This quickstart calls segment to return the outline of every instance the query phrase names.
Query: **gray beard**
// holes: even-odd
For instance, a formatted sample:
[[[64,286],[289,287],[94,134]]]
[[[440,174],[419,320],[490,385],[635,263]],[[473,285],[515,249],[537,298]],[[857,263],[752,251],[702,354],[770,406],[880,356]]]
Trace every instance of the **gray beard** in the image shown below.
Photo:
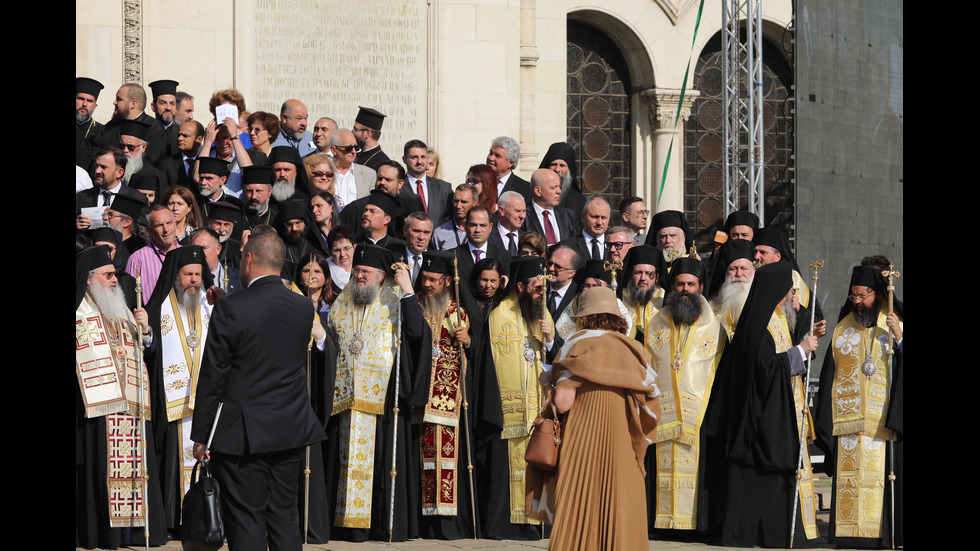
[[[298,132],[290,133],[286,132],[288,136],[297,141],[301,141],[303,138],[305,134],[305,132],[301,132],[297,131]]]
[[[673,320],[683,325],[691,325],[697,321],[701,314],[702,310],[702,304],[700,300],[700,294],[683,294],[672,289],[668,293],[664,301],[665,307]]]
[[[372,304],[379,294],[379,288],[369,284],[364,286],[363,288],[358,288],[356,282],[352,282],[351,293],[352,302],[356,305],[361,306],[366,306]]]
[[[559,177],[561,178],[561,183],[562,197],[572,188],[573,180],[573,176],[570,171]]]
[[[178,303],[188,312],[195,312],[200,305],[200,301],[201,297],[200,288],[190,291],[186,288],[181,286],[178,282],[175,282],[174,288]]]
[[[247,210],[251,212],[256,214],[260,214],[265,212],[268,206],[268,202],[262,203],[254,202],[249,202],[246,206]]]
[[[277,182],[272,188],[271,196],[278,202],[284,202],[294,195],[296,188],[295,180],[290,182]]]
[[[225,243],[230,237],[230,233],[227,233],[223,234],[219,233],[219,242],[221,243]]]
[[[781,307],[787,322],[789,330],[791,335],[795,333],[797,322],[797,312],[793,308],[791,300],[787,300]]]
[[[633,304],[643,306],[649,302],[653,295],[653,289],[643,290],[636,288],[632,280],[628,282],[626,290],[626,296]]]
[[[201,196],[208,198],[212,197],[218,191],[217,187],[213,189],[203,184],[199,186],[199,192]]]
[[[75,117],[77,123],[84,123],[88,122],[91,118],[91,115],[87,114],[83,114],[76,112]]]
[[[132,175],[140,171],[143,167],[143,152],[141,152],[128,159],[125,169],[125,172],[122,179],[122,183],[128,185]]]
[[[445,316],[450,303],[450,296],[448,288],[438,295],[420,295],[419,299],[422,312],[427,319],[432,319],[441,321]]]
[[[737,322],[744,307],[751,285],[752,280],[750,277],[749,281],[743,283],[726,280],[721,289],[718,296],[719,313],[731,312],[733,319]]]
[[[111,319],[128,319],[129,312],[122,289],[117,285],[102,286],[99,282],[89,286],[89,291],[92,295],[103,317]]]

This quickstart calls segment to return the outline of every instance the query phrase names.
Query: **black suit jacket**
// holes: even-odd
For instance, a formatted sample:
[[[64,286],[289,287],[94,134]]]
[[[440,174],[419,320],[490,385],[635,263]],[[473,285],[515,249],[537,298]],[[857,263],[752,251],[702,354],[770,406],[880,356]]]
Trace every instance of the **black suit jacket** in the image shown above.
[[[506,183],[498,196],[508,191],[514,191],[524,196],[528,208],[530,208],[530,203],[533,197],[530,183],[512,172]]]
[[[164,174],[168,186],[179,185],[186,187],[197,193],[198,191],[198,184],[189,177],[188,173],[185,169],[182,153],[179,151],[174,155],[169,156],[162,159],[158,167]],[[190,171],[192,172],[195,163],[192,159],[190,165]]]
[[[509,254],[508,248],[508,244],[499,234],[498,223],[494,223],[490,231],[490,236],[487,242],[492,246],[503,250]],[[523,229],[519,228],[516,233],[515,244],[519,239],[525,233]]]
[[[102,190],[96,186],[76,193],[76,215],[80,214],[80,209],[85,208],[98,206],[99,197]],[[127,196],[147,204],[146,196],[139,191],[131,188],[124,184],[120,184],[120,188],[118,194]]]
[[[428,207],[427,213],[433,221],[433,228],[437,227],[449,219],[455,213],[452,207],[453,189],[450,183],[436,178],[426,177],[428,195],[425,200]],[[399,191],[399,198],[413,197],[418,198],[416,187],[410,183],[410,178],[406,177],[405,183]]]
[[[584,267],[585,262],[592,259],[591,242],[591,238],[587,241],[580,231],[577,235],[571,236],[563,239],[559,244],[573,249],[579,254],[581,263]],[[599,245],[602,256],[601,260],[609,260],[609,252],[604,245]]]
[[[577,213],[559,206],[556,206],[553,210],[554,213],[553,222],[557,221],[560,240],[581,234],[581,230],[580,219]],[[536,232],[543,236],[547,236],[531,203],[528,203],[527,214],[523,228],[526,231],[531,231]]]
[[[551,314],[554,322],[556,322],[562,313],[571,303],[579,292],[578,285],[574,280],[569,282],[568,287],[561,300],[554,311],[549,311]],[[546,304],[551,292],[549,288],[548,293],[545,297]]]
[[[460,281],[459,286],[462,303],[468,314],[472,316],[480,315],[478,305],[470,279],[475,264],[467,242],[452,249],[457,258],[457,263]],[[500,249],[488,243],[487,255],[482,258],[496,258],[502,264],[504,275],[509,275],[511,258],[506,249]]]
[[[219,402],[224,404],[210,450],[233,455],[257,454],[297,448],[325,439],[325,434],[307,397],[306,378],[306,354],[314,315],[312,304],[304,297],[288,290],[277,276],[266,276],[255,281],[251,287],[219,299],[212,312],[207,341],[201,365],[191,437],[194,442],[206,444]]]

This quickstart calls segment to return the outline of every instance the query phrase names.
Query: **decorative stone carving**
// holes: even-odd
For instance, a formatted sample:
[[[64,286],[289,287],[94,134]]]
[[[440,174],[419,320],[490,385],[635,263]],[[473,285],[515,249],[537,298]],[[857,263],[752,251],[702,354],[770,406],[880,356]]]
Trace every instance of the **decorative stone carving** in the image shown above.
[[[641,98],[647,106],[649,110],[650,123],[654,130],[675,130],[674,121],[677,111],[678,104],[681,100],[681,89],[647,89],[639,94]],[[689,89],[684,94],[683,104],[680,113],[680,120],[677,121],[678,127],[690,117],[692,104],[700,95],[699,91]]]
[[[676,25],[678,20],[693,6],[697,4],[699,0],[654,0],[656,3],[668,17],[673,25]]]
[[[124,0],[123,5],[123,43],[124,47],[123,56],[123,80],[127,83],[142,83],[142,11],[141,0]]]

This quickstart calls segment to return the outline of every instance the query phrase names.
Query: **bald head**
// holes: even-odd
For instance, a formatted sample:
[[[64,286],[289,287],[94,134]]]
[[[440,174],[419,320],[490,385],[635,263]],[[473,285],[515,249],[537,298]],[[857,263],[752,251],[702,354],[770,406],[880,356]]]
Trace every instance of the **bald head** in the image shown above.
[[[325,153],[329,148],[331,144],[330,140],[333,134],[338,128],[337,124],[332,118],[324,117],[317,120],[313,128],[313,142],[318,151]]]
[[[331,148],[334,155],[335,166],[345,173],[356,157],[356,140],[353,132],[348,129],[339,129],[333,133],[330,140]]]
[[[308,112],[306,106],[298,100],[294,99],[289,99],[284,102],[281,107],[281,131],[285,132],[287,136],[297,140],[301,140],[306,131],[308,119]]]
[[[531,177],[532,199],[539,207],[549,209],[557,206],[560,201],[561,191],[561,181],[559,175],[550,169],[538,169],[533,172]]]

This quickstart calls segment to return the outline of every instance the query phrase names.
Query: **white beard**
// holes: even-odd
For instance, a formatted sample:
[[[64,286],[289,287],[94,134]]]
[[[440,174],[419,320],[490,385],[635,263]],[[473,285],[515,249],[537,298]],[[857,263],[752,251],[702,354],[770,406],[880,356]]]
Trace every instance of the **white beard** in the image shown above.
[[[294,195],[296,188],[295,180],[290,182],[278,182],[273,186],[271,194],[274,199],[279,202],[284,202]]]
[[[719,306],[719,313],[730,312],[733,319],[737,322],[744,307],[752,282],[752,278],[748,278],[746,282],[734,282],[727,278],[722,287],[717,298]]]
[[[140,171],[143,167],[143,152],[141,152],[128,159],[122,181],[122,183],[128,185],[132,175]]]
[[[129,318],[129,310],[126,304],[124,295],[121,288],[117,284],[103,285],[97,282],[90,285],[88,290],[92,295],[100,311],[105,318],[114,320],[119,319],[125,320]]]

